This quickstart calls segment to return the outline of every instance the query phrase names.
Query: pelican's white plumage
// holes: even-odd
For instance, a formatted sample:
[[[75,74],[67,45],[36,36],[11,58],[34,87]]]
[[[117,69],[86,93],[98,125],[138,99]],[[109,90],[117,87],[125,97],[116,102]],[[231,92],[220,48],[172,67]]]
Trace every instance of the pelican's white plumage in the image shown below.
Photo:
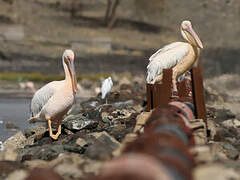
[[[104,99],[109,92],[110,92],[113,85],[113,83],[111,77],[109,77],[103,81],[101,87],[101,94],[102,94],[101,98]]]
[[[149,58],[149,62],[150,61],[147,67],[147,82],[150,83],[155,83],[155,81],[158,75],[162,73],[163,69],[171,68],[173,67],[182,60],[183,60],[184,56],[186,56],[189,51],[189,47],[188,43],[180,42],[175,42],[163,47],[164,48],[160,49]],[[176,47],[180,47],[181,48],[176,48]]]
[[[59,81],[54,81],[47,84],[38,90],[34,95],[31,102],[31,117],[28,122],[48,121],[50,135],[53,139],[57,139],[61,132],[61,124],[62,118],[68,111],[72,106],[74,102],[77,86],[75,71],[74,66],[74,54],[72,50],[65,50],[62,57],[62,61],[65,73],[65,80]],[[55,135],[52,134],[51,122],[58,119],[58,133]]]
[[[38,90],[34,95],[31,102],[31,116],[34,117],[39,117],[39,121],[41,121],[39,112],[43,109],[44,106],[48,101],[55,93],[58,89],[61,89],[61,86],[65,83],[62,81],[54,81],[47,84]],[[42,119],[42,121],[45,121],[45,119]]]
[[[146,79],[147,83],[153,83],[158,82],[162,80],[162,73],[163,69],[173,69],[173,76],[172,78],[173,82],[173,86],[174,92],[176,89],[176,78],[182,75],[191,68],[191,67],[195,62],[196,61],[198,56],[199,56],[200,51],[203,47],[202,43],[197,35],[193,29],[190,21],[183,21],[181,24],[181,28],[180,28],[182,36],[188,42],[175,42],[165,46],[164,47],[160,49],[149,58],[149,63],[147,67],[147,77]],[[182,80],[184,76],[180,79]]]

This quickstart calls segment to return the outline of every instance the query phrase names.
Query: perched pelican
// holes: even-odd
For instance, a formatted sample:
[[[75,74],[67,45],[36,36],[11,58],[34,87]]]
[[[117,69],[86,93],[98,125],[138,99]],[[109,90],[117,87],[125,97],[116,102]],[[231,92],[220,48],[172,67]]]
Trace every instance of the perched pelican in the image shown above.
[[[46,121],[48,122],[50,138],[51,137],[56,140],[61,133],[61,124],[63,116],[65,115],[72,106],[74,102],[75,96],[77,89],[77,83],[74,65],[74,54],[72,50],[65,50],[62,57],[62,61],[65,73],[65,80],[59,81],[54,81],[47,84],[38,90],[34,95],[31,104],[31,117],[28,122],[33,122]],[[52,128],[51,123],[57,120],[58,122],[58,132],[54,135],[52,132]]]
[[[101,97],[102,99],[106,98],[106,105],[107,103],[107,98],[106,97],[109,92],[110,92],[113,85],[113,83],[111,77],[109,77],[103,81],[101,87],[101,92],[102,96]]]
[[[147,67],[147,77],[146,81],[149,83],[161,82],[162,78],[162,73],[163,69],[167,69],[172,68],[173,72],[172,78],[173,90],[173,91],[177,92],[176,79],[190,69],[196,61],[200,53],[200,49],[204,48],[201,41],[193,29],[190,21],[188,21],[184,20],[181,24],[181,28],[180,28],[182,36],[188,42],[175,42],[165,46],[161,49],[160,49],[149,58],[149,63]]]

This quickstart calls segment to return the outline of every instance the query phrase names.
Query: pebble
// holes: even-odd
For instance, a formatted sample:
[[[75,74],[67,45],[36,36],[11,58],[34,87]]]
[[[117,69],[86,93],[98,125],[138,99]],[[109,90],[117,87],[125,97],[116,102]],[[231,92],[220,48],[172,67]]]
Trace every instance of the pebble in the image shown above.
[[[90,119],[82,114],[77,114],[79,115],[70,115],[66,117],[63,121],[63,125],[69,129],[72,130],[78,130],[78,131],[85,128],[92,128],[97,127],[95,126],[99,123],[96,120]]]
[[[6,128],[9,129],[14,130],[21,129],[13,123],[14,122],[8,121],[6,123]]]

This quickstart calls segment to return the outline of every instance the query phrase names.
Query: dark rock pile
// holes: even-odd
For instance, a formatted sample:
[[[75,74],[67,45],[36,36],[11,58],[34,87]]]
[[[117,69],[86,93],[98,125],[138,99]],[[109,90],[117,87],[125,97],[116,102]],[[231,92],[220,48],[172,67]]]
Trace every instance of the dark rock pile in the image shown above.
[[[44,127],[27,128],[24,132],[19,132],[14,136],[9,138],[4,144],[5,150],[0,153],[0,159],[2,163],[1,167],[7,167],[2,169],[3,173],[0,173],[0,179],[8,178],[20,173],[25,178],[28,174],[29,170],[36,168],[43,168],[50,167],[65,179],[77,179],[96,174],[104,161],[109,160],[114,156],[114,152],[120,149],[122,141],[127,134],[132,133],[136,124],[136,118],[143,109],[144,99],[145,95],[142,87],[137,82],[132,85],[122,84],[119,89],[109,94],[107,105],[104,100],[100,99],[100,95],[77,104],[73,106],[72,110],[64,119],[62,123],[62,133],[57,141],[50,139],[48,130]]]
[[[33,177],[36,172],[45,172],[54,179],[86,179],[97,176],[106,164],[116,168],[121,172],[118,165],[127,171],[126,164],[132,162],[132,170],[137,172],[141,169],[146,168],[145,163],[149,161],[148,168],[153,172],[159,173],[163,168],[155,165],[157,160],[147,157],[139,157],[138,154],[127,154],[117,161],[110,161],[113,163],[104,163],[118,156],[126,149],[127,143],[135,140],[138,134],[143,132],[143,127],[152,112],[143,112],[146,102],[144,84],[138,83],[121,84],[108,95],[108,104],[98,96],[90,98],[85,101],[77,103],[68,114],[63,121],[62,126],[62,133],[57,141],[52,140],[49,136],[48,130],[43,126],[25,129],[25,132],[19,132],[4,142],[0,150],[0,179],[5,179],[9,180],[16,179],[23,180],[30,177]],[[205,86],[206,91],[207,113],[207,125],[200,119],[194,119],[189,127],[191,128],[192,135],[187,134],[189,141],[189,147],[196,164],[194,169],[191,164],[188,169],[193,168],[193,174],[193,178],[198,180],[205,179],[210,179],[214,180],[223,179],[240,179],[239,167],[240,130],[239,132],[240,122],[238,108],[240,104],[239,96],[236,89],[231,89],[231,91],[227,91],[221,88],[214,88],[218,82],[214,79],[211,81],[207,80]],[[148,147],[152,144],[150,142],[142,148],[137,148],[138,152],[145,151],[151,152]],[[44,178],[44,173],[39,173],[39,177]],[[142,179],[144,173],[138,172]],[[154,123],[150,129],[158,125]],[[225,81],[221,81],[223,87]]]

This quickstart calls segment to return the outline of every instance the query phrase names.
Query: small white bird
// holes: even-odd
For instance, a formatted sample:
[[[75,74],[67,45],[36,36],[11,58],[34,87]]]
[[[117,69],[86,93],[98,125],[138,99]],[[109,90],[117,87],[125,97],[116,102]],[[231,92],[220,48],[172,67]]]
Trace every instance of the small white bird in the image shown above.
[[[200,49],[204,48],[203,47],[202,43],[197,35],[193,29],[190,21],[183,21],[181,24],[181,28],[180,28],[182,36],[188,42],[175,42],[165,46],[161,49],[160,49],[149,58],[149,63],[147,67],[147,77],[146,81],[153,84],[156,82],[161,82],[162,78],[162,73],[163,69],[168,69],[172,68],[173,72],[172,78],[173,90],[173,91],[177,91],[176,81],[178,77],[182,75],[191,68],[196,61],[200,53]],[[179,80],[183,80],[184,76],[179,79]]]
[[[4,147],[2,141],[0,141],[0,152],[3,151],[4,151]]]
[[[65,73],[65,80],[59,81],[54,81],[47,84],[38,90],[34,95],[32,99],[31,106],[31,113],[32,117],[27,121],[32,122],[48,122],[50,138],[51,137],[56,140],[61,133],[61,123],[63,117],[73,105],[75,99],[75,95],[77,91],[77,83],[74,65],[74,54],[72,50],[65,50],[62,57],[62,61]],[[51,125],[52,121],[58,121],[58,132],[54,135],[52,132],[52,127]]]
[[[107,97],[106,97],[109,92],[110,92],[113,85],[113,83],[111,77],[109,77],[103,81],[101,87],[101,92],[102,96],[101,97],[102,99],[106,98],[106,105],[107,103]]]
[[[25,90],[29,90],[33,93],[37,92],[36,91],[36,89],[34,83],[30,81],[26,81],[28,82],[19,82],[19,85],[21,89]]]

